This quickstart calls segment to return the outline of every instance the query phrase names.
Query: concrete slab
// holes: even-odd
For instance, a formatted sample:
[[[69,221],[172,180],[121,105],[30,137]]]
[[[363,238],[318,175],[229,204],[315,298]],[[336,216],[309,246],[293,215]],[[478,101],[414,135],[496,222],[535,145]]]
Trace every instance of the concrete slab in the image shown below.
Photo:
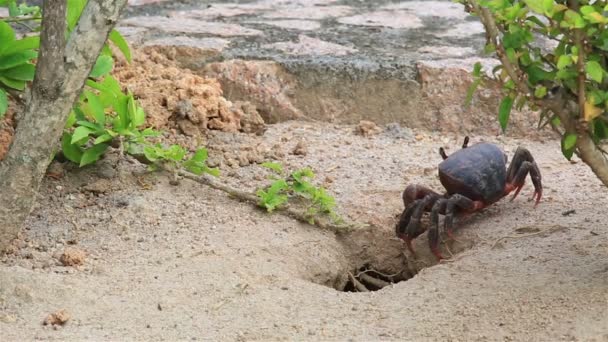
[[[461,5],[445,0],[420,1],[291,0],[225,1],[214,0],[203,3],[196,1],[170,2],[160,1],[128,7],[125,19],[120,24],[122,30],[146,29],[133,35],[132,41],[148,45],[189,46],[188,58],[176,58],[184,67],[194,69],[205,75],[218,78],[231,100],[247,100],[256,104],[271,122],[287,120],[295,117],[354,124],[360,120],[371,120],[381,124],[397,122],[411,127],[442,131],[448,129],[463,133],[499,134],[499,127],[495,118],[501,95],[496,84],[486,83],[486,90],[475,95],[470,107],[464,107],[467,88],[471,81],[469,72],[476,61],[483,61],[485,65],[495,65],[491,58],[481,55],[485,39],[481,24],[465,12]],[[510,133],[517,135],[535,135],[536,117],[527,113],[513,112]],[[269,92],[265,84],[282,85],[288,77],[289,88]],[[222,39],[222,44],[194,43],[201,40]],[[428,92],[430,88],[442,91]],[[197,57],[197,44],[201,46]]]

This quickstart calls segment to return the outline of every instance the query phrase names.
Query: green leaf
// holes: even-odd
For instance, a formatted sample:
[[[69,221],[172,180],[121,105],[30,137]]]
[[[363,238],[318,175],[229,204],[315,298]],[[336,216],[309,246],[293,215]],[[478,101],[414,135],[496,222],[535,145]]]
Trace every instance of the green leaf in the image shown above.
[[[99,78],[104,76],[108,74],[112,69],[113,65],[113,61],[112,57],[106,55],[103,55],[99,56],[92,70],[91,69],[90,77],[95,78]]]
[[[27,64],[22,64],[12,68],[2,71],[1,74],[6,77],[16,80],[23,81],[31,81],[34,79],[35,71],[36,67],[32,64],[26,63]]]
[[[544,14],[544,9],[543,0],[525,0],[526,5],[533,11],[540,14]]]
[[[4,70],[9,69],[14,67],[28,62],[38,56],[37,52],[30,50],[26,50],[6,55],[0,56],[0,70]]]
[[[283,167],[280,163],[272,162],[265,162],[260,165],[264,167],[272,170],[279,174],[282,174],[283,172]]]
[[[159,158],[159,156],[156,150],[153,146],[145,146],[144,149],[144,155],[148,161],[149,160],[150,162],[154,162],[158,160]]]
[[[26,81],[24,81],[16,80],[0,76],[0,82],[4,83],[7,86],[14,89],[19,90],[21,91],[25,89],[26,85]]]
[[[563,69],[568,66],[572,65],[572,59],[570,55],[562,55],[558,58],[557,67],[559,69]]]
[[[133,127],[137,127],[143,125],[145,122],[145,113],[143,109],[137,105],[136,101],[133,96],[133,95],[130,94],[128,100],[128,111],[131,124],[132,123]]]
[[[207,149],[203,148],[198,148],[195,153],[191,159],[194,161],[199,162],[204,162],[206,161],[208,157],[208,153]]]
[[[97,161],[105,152],[109,146],[110,145],[104,144],[98,144],[86,150],[85,151],[82,156],[79,166],[82,167]]]
[[[499,108],[499,121],[502,131],[505,132],[509,119],[510,114],[514,100],[513,98],[509,96],[505,96],[501,102]]]
[[[96,122],[101,126],[105,125],[106,118],[104,108],[99,99],[95,94],[89,91],[84,91],[84,94],[87,100],[88,105]]]
[[[40,42],[40,36],[28,36],[16,41],[5,47],[7,48],[0,54],[7,55],[22,51],[31,50],[35,50],[39,48]],[[0,47],[0,51],[2,51],[2,47]]]
[[[77,24],[83,10],[88,0],[67,0],[67,17],[68,31],[71,32]]]
[[[577,140],[577,135],[575,134],[567,134],[563,136],[561,143],[561,147],[563,155],[569,160],[570,160],[574,152]]]
[[[132,58],[130,49],[127,42],[124,38],[120,33],[120,32],[115,29],[113,29],[110,34],[109,36],[109,40],[116,45],[121,52],[125,57],[129,63],[132,61]]]
[[[8,108],[8,99],[5,91],[1,88],[0,89],[0,118],[1,120],[4,116]]]
[[[596,61],[588,61],[586,64],[585,68],[586,72],[592,80],[597,81],[595,82],[601,83],[603,78],[604,71],[600,64]]]
[[[128,106],[129,96],[121,96],[114,100],[112,105],[117,114],[117,116],[113,122],[114,129],[117,131],[121,131],[127,129],[129,126],[130,121],[128,111]]]
[[[78,146],[71,143],[72,135],[68,133],[64,133],[62,140],[62,151],[65,157],[69,160],[79,165],[82,158],[82,149]]]
[[[79,120],[75,122],[80,126],[83,126],[89,128],[94,132],[96,133],[103,132],[104,130],[103,126],[102,126],[98,124],[94,123],[84,120]]]
[[[113,139],[113,137],[109,134],[105,133],[107,134],[104,134],[95,139],[93,143],[95,145],[97,145],[104,142],[107,142]]]
[[[86,138],[92,133],[94,132],[93,130],[87,127],[81,126],[77,127],[73,133],[72,138],[70,142],[72,144],[74,144]]]
[[[74,110],[72,110],[68,116],[68,118],[66,121],[64,128],[68,129],[69,128],[70,128],[76,123],[77,119]]]
[[[472,98],[475,92],[479,86],[481,82],[481,78],[478,78],[474,80],[467,90],[465,101],[465,105],[467,108],[470,104],[472,100]]]
[[[0,55],[2,55],[4,51],[5,51],[12,45],[15,40],[15,33],[11,26],[7,23],[3,21],[0,21]]]
[[[535,88],[534,96],[537,98],[542,98],[546,96],[547,92],[547,88],[543,86],[539,86]]]
[[[203,172],[210,175],[215,177],[219,177],[220,176],[220,172],[219,168],[211,168],[205,165],[204,167],[203,165]]]

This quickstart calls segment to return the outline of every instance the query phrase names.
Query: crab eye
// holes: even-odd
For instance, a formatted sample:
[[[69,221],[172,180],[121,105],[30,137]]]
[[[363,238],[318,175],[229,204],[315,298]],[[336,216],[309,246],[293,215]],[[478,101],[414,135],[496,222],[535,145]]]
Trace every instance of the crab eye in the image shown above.
[[[508,157],[506,153],[503,153],[504,159],[505,164],[507,164],[508,160]]]

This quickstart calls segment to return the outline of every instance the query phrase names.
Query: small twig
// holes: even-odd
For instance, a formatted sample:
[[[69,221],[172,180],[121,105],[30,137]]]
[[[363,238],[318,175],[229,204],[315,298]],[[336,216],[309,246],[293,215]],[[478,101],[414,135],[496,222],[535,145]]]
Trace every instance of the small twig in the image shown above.
[[[24,21],[42,20],[42,17],[26,17],[18,18],[4,17],[0,17],[0,21],[1,20],[5,22],[13,22],[18,23]]]
[[[352,273],[349,272],[348,275],[349,279],[353,284],[353,285],[358,292],[369,292],[369,291],[365,285],[364,285],[355,278]]]
[[[540,230],[536,232],[526,234],[516,235],[509,235],[501,237],[494,242],[491,247],[491,249],[494,249],[502,240],[509,239],[516,239],[530,237],[557,230],[565,229],[569,228],[564,226],[558,225],[554,225]]]
[[[255,194],[237,189],[218,181],[210,176],[204,175],[198,176],[183,170],[179,170],[178,174],[183,177],[208,186],[217,190],[225,192],[231,196],[245,202],[258,206],[259,199]],[[341,233],[356,229],[360,229],[369,226],[361,223],[355,222],[336,224],[319,220],[315,220],[314,225],[326,229],[331,230],[337,233]],[[288,206],[276,210],[280,213],[304,223],[310,224],[308,214]]]
[[[386,274],[376,270],[372,268],[370,268],[359,272],[354,276],[358,278],[361,275],[369,272],[373,272],[379,275],[383,276],[387,278],[392,278],[402,273],[404,271],[400,271],[393,274]]]
[[[391,283],[377,278],[372,277],[366,274],[360,274],[359,279],[364,282],[375,287],[379,288],[383,288],[391,285]]]

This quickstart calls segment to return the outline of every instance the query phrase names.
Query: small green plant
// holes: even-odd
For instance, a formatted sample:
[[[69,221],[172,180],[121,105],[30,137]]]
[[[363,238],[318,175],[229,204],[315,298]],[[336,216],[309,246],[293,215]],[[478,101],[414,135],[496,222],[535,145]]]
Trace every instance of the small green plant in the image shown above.
[[[279,176],[283,176],[283,178],[275,176],[270,177],[273,181],[270,185],[263,189],[259,189],[256,194],[260,200],[258,204],[269,212],[271,212],[288,202],[290,198],[298,197],[304,199],[308,205],[307,214],[310,224],[314,224],[316,217],[320,215],[328,215],[333,221],[342,221],[335,212],[336,203],[334,197],[329,194],[323,187],[318,187],[311,183],[315,176],[314,172],[309,168],[304,168],[291,173],[288,177],[284,178],[284,171],[282,165],[278,163],[267,162],[261,165],[273,171]]]
[[[66,130],[62,139],[62,147],[63,153],[67,159],[82,166],[92,163],[98,160],[113,142],[118,142],[120,149],[129,153],[134,153],[142,150],[138,146],[145,142],[145,138],[156,136],[160,133],[149,128],[143,129],[145,121],[145,111],[139,106],[131,93],[125,94],[116,80],[108,75],[100,82],[90,80],[86,83],[93,90],[84,90],[79,102],[72,111],[66,123]]]
[[[35,72],[35,66],[32,62],[37,58],[38,54],[36,50],[39,45],[39,37],[36,36],[17,39],[14,31],[8,23],[0,21],[0,120],[5,114],[8,107],[8,101],[7,94],[11,89],[17,91],[23,91],[29,81],[33,80]]]
[[[159,167],[172,171],[175,173],[181,169],[184,169],[196,175],[207,174],[217,177],[220,174],[219,169],[207,166],[206,162],[208,158],[208,151],[204,148],[198,148],[190,158],[187,158],[187,152],[181,145],[173,145],[166,147],[161,144],[156,144],[154,145],[147,145],[143,147],[143,152],[147,160],[153,163],[150,168],[153,170]]]

